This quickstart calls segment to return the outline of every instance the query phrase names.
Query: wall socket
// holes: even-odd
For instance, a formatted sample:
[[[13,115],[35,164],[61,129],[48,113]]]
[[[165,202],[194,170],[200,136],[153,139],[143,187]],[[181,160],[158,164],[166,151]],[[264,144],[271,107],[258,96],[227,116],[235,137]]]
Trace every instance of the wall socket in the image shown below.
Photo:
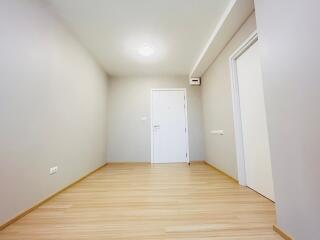
[[[224,130],[211,130],[210,133],[216,135],[224,135]]]
[[[52,175],[56,173],[57,173],[58,169],[58,166],[53,166],[55,167],[51,167],[49,170],[49,174]]]

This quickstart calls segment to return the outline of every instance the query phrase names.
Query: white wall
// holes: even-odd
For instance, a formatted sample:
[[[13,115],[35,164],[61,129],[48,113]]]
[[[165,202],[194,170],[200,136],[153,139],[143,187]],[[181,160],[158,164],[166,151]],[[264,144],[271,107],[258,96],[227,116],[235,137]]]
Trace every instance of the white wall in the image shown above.
[[[151,158],[150,127],[150,112],[151,88],[187,88],[188,108],[189,132],[190,160],[204,160],[203,141],[202,115],[200,91],[200,87],[189,87],[187,77],[163,77],[119,78],[111,78],[109,84],[109,92],[108,147],[108,161],[113,162],[150,162]],[[147,121],[142,121],[140,117],[147,117]]]
[[[320,153],[319,149],[320,137],[320,109],[318,105],[320,101],[320,78],[319,63],[320,49],[319,45],[320,41],[319,15],[320,1],[316,0],[303,1],[299,0],[284,0],[278,1],[261,0],[255,1],[256,5],[258,31],[262,53],[262,66],[270,144],[271,156],[274,178],[278,225],[299,240],[320,240]]]
[[[103,164],[106,160],[107,83],[106,76],[85,51],[73,38],[47,8],[43,1],[0,0],[0,135],[0,225],[30,207]],[[50,167],[56,165],[60,168],[58,173],[50,176],[48,172]]]
[[[205,154],[205,158],[208,162],[235,178],[237,178],[237,163],[235,147],[234,125],[233,120],[231,86],[230,73],[229,58],[233,53],[248,37],[252,32],[256,30],[255,20],[255,16],[253,13],[234,36],[217,58],[207,70],[202,77],[203,83],[201,87],[202,93],[203,112],[204,120]],[[225,135],[214,135],[209,132],[212,130],[224,130]]]

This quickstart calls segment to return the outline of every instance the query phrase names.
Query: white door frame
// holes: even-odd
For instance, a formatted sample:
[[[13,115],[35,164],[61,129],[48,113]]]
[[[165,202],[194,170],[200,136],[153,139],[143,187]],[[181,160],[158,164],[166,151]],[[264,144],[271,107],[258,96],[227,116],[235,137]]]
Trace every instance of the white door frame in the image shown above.
[[[156,91],[182,91],[184,92],[185,100],[184,98],[185,110],[186,128],[186,145],[187,151],[186,162],[190,164],[190,160],[189,155],[190,157],[189,150],[189,138],[188,121],[187,108],[188,110],[187,99],[187,93],[186,88],[153,88],[152,87],[151,92],[150,110],[150,120],[151,138],[151,163],[154,163],[153,152],[154,152],[153,139],[153,96],[153,92]]]
[[[238,179],[240,185],[247,186],[246,174],[245,165],[245,157],[243,137],[243,133],[241,117],[241,112],[239,92],[239,88],[237,68],[236,61],[242,54],[258,40],[258,35],[256,31],[251,34],[237,50],[231,55],[229,59],[230,69],[231,82],[232,100],[233,109],[234,125],[235,132],[236,152],[237,161],[238,169]]]

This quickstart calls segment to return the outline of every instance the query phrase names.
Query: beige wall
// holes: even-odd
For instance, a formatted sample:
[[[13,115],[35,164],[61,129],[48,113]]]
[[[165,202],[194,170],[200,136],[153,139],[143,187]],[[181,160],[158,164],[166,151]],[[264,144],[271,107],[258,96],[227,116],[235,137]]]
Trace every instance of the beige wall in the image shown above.
[[[109,86],[109,117],[108,121],[109,125],[108,130],[108,161],[113,162],[150,162],[151,155],[150,130],[150,110],[151,88],[187,88],[188,108],[189,132],[190,160],[204,160],[203,145],[202,113],[201,106],[200,87],[193,87],[189,86],[187,77],[144,77],[140,78],[111,78]],[[141,120],[142,117],[147,117],[146,121]]]
[[[231,87],[229,58],[232,54],[248,37],[256,29],[255,18],[253,13],[248,19],[208,69],[202,77],[202,87],[201,85],[203,107],[204,125],[205,151],[205,158],[208,162],[235,178],[237,178],[237,165],[234,132]],[[209,132],[212,130],[224,130],[225,134],[223,136],[219,135],[214,135]]]
[[[320,240],[320,153],[319,149],[320,137],[320,110],[319,106],[320,98],[320,73],[319,69],[320,43],[319,15],[320,1],[314,0],[307,1],[295,0],[284,0],[278,1],[261,0],[256,1],[257,23],[262,56],[262,67],[270,146],[274,180],[277,211],[277,222],[281,228],[292,235],[297,240]]]
[[[53,15],[48,10],[42,1],[0,0],[0,7],[0,136],[0,225],[25,210],[54,193],[103,164],[106,160],[107,83],[106,76],[85,51],[73,38]],[[60,168],[56,175],[49,175],[49,168],[56,165]]]

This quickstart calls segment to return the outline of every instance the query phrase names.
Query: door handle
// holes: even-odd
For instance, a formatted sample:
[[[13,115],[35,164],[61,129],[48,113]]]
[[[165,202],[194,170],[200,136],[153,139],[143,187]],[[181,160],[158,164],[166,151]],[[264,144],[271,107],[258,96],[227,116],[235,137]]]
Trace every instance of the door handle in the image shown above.
[[[160,128],[160,125],[153,125],[154,128]]]

